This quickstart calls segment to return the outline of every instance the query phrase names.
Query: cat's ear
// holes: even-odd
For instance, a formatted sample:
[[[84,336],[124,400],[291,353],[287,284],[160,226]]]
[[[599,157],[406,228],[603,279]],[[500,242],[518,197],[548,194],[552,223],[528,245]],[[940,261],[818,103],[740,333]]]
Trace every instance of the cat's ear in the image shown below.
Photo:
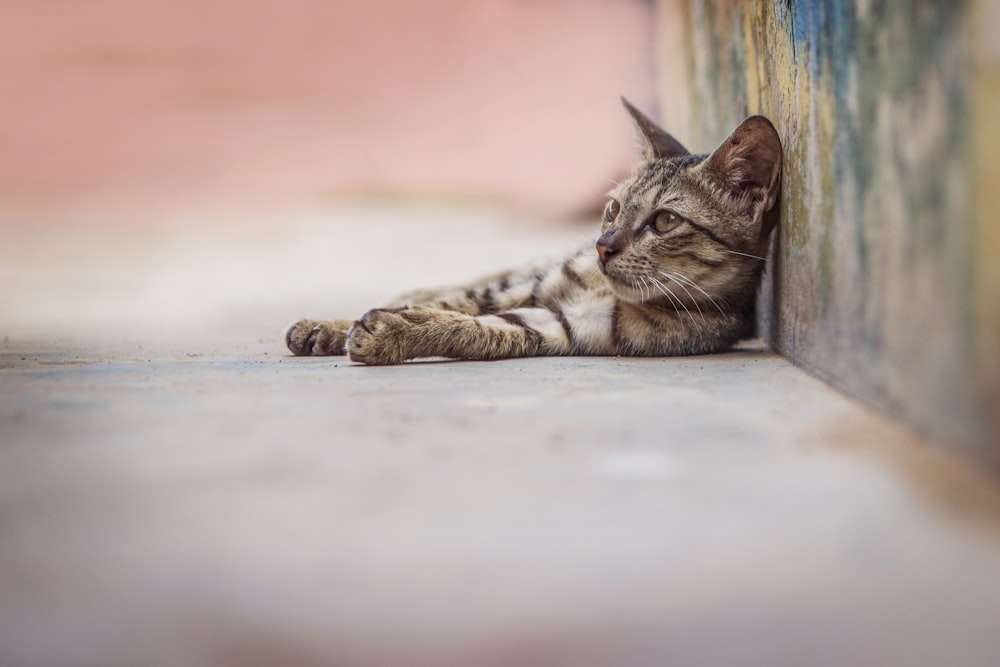
[[[649,162],[658,159],[665,159],[689,154],[688,150],[667,132],[663,130],[643,114],[626,99],[622,96],[621,100],[633,121],[644,161]]]
[[[764,202],[763,211],[769,211],[774,205],[779,192],[782,163],[782,145],[776,130],[770,121],[762,116],[751,116],[742,122],[733,132],[706,160],[707,168],[737,197],[749,196],[752,200]]]

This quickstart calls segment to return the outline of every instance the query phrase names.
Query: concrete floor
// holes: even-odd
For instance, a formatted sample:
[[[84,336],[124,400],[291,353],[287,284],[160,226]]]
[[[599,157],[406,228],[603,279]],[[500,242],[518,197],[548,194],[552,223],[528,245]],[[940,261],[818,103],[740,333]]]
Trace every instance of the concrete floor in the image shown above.
[[[573,245],[583,230],[538,225],[479,210],[356,208],[289,214],[280,225],[179,220],[154,232],[118,227],[14,228],[0,257],[0,665],[928,665],[1000,665],[1000,486],[992,479],[828,388],[753,342],[718,356],[665,359],[597,358],[415,363],[393,368],[359,368],[342,359],[291,358],[282,348],[282,326],[300,316],[352,315],[404,288],[459,279]]]

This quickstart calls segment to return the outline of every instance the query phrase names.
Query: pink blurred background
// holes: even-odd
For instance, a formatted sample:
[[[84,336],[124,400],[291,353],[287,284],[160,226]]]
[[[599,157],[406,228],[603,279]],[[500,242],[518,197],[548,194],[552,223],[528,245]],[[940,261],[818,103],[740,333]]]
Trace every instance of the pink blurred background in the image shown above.
[[[622,93],[647,110],[653,102],[652,4],[641,0],[352,0],[90,0],[6,0],[0,12],[0,147],[0,211],[7,220],[24,219],[24,213],[111,210],[142,211],[209,204],[264,206],[320,202],[355,196],[427,196],[499,202],[567,214],[594,203],[633,162],[632,134],[617,98]]]

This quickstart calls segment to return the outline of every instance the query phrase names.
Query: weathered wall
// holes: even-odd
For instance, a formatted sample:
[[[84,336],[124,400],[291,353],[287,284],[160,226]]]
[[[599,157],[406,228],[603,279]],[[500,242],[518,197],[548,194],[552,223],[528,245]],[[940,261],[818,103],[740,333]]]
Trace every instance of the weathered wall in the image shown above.
[[[770,3],[744,3],[733,0],[661,0],[658,17],[663,121],[696,146],[713,147],[747,113],[761,113],[773,119],[784,141],[786,155],[781,222],[762,310],[764,330],[776,349],[828,381],[993,464],[1000,465],[1000,445],[993,405],[1000,409],[1000,353],[1000,297],[996,255],[1000,250],[997,221],[1000,157],[998,130],[989,123],[998,107],[998,54],[984,37],[1000,25],[987,1],[792,0]]]

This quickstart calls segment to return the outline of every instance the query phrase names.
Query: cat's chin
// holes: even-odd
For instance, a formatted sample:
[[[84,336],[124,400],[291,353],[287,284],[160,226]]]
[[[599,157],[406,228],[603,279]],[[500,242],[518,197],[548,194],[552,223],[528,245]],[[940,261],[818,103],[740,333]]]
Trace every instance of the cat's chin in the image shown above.
[[[653,296],[650,292],[643,290],[629,282],[621,278],[616,277],[604,270],[603,273],[610,288],[617,298],[623,301],[636,304],[640,304],[648,301]]]

